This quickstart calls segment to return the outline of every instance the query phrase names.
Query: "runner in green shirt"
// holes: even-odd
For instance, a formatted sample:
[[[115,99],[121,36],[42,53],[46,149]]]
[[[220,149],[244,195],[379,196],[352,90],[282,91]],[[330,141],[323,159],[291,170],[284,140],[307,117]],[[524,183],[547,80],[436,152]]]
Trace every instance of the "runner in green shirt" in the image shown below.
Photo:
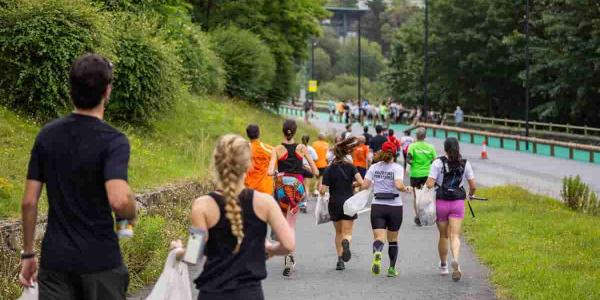
[[[410,183],[413,188],[422,188],[427,180],[432,162],[437,156],[434,146],[426,142],[425,143],[426,132],[425,128],[419,127],[416,132],[417,141],[411,144],[408,149],[407,158],[411,167],[410,172]],[[414,193],[413,198],[415,202],[414,207],[415,216],[414,221],[417,226],[421,226],[420,220],[418,219],[416,211],[416,193]]]

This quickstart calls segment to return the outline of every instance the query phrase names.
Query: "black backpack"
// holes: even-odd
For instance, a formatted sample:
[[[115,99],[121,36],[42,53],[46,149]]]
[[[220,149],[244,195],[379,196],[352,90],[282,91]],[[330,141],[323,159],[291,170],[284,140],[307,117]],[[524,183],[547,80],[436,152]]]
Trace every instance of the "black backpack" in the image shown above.
[[[448,159],[445,157],[438,158],[443,162],[443,173],[444,175],[442,185],[437,188],[436,195],[436,199],[449,200],[461,200],[466,198],[466,192],[464,188],[461,184],[465,170],[466,163],[466,159],[461,159],[459,164],[451,166],[448,163]]]

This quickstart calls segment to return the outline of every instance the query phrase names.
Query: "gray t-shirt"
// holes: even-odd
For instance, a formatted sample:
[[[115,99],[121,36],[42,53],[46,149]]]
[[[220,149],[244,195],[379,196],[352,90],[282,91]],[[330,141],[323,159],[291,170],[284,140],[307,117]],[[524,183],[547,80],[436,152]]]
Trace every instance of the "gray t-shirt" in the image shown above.
[[[435,179],[438,186],[442,186],[444,176],[443,167],[443,162],[438,158],[433,161],[430,170],[429,177]],[[462,181],[461,185],[463,185],[465,180],[469,180],[474,179],[474,175],[472,167],[468,160],[466,163]]]
[[[392,193],[401,195],[401,191],[396,188],[395,184],[395,180],[403,180],[404,172],[403,168],[399,164],[393,163],[378,162],[370,167],[367,172],[365,178],[373,182],[373,193]],[[393,200],[379,200],[373,199],[373,204],[377,204],[393,206],[402,206],[403,203],[400,195]]]

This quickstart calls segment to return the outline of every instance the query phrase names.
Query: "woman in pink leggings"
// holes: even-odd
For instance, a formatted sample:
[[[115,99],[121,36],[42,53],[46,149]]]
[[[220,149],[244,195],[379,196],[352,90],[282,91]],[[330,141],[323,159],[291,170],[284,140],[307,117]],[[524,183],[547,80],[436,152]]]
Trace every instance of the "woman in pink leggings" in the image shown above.
[[[436,204],[437,224],[440,235],[439,234],[438,250],[440,259],[440,263],[439,267],[442,274],[449,274],[447,259],[448,257],[448,245],[450,244],[453,260],[451,264],[452,268],[452,280],[459,281],[462,275],[459,262],[460,240],[461,225],[464,218],[465,206],[464,202],[467,195],[463,185],[463,181],[467,181],[469,185],[469,195],[473,195],[476,189],[473,171],[470,163],[461,157],[458,139],[451,137],[445,140],[444,145],[445,155],[434,160],[431,167],[429,177],[426,184],[427,188],[433,188],[437,186],[436,195]]]

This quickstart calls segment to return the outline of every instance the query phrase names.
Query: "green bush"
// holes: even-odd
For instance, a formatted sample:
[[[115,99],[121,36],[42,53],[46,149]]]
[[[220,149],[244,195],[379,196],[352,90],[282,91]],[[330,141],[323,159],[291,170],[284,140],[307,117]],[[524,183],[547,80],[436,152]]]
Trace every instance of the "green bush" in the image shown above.
[[[212,32],[215,43],[215,49],[224,62],[227,75],[227,81],[226,90],[229,95],[247,100],[256,103],[262,103],[267,101],[267,94],[272,86],[275,75],[275,62],[272,54],[268,46],[263,43],[258,36],[248,31],[231,26],[226,28],[220,28]]]
[[[107,45],[106,15],[99,12],[97,7],[85,1],[59,0],[16,0],[10,5],[0,8],[0,64],[2,68],[0,75],[0,103],[39,119],[50,119],[58,116],[70,108],[68,78],[69,66],[75,58],[86,52],[96,52],[110,56],[111,51],[102,45]]]
[[[580,176],[572,177],[574,176],[571,176],[563,178],[563,187],[561,193],[565,205],[574,210],[592,214],[600,214],[600,200],[595,192],[591,190],[590,186],[583,182],[581,180]]]
[[[190,91],[199,94],[205,93],[218,94],[222,93],[225,87],[226,81],[225,76],[226,76],[222,61],[212,49],[210,36],[193,25],[185,25],[182,29],[181,34],[178,38],[179,45],[178,50],[178,54],[181,59],[184,70],[183,76],[185,81],[190,85]]]
[[[182,84],[181,75],[181,65],[174,50],[175,47],[167,42],[157,25],[150,19],[142,15],[136,16],[123,13],[115,15],[115,31],[119,32],[116,41],[115,49],[120,61],[115,65],[115,77],[112,96],[109,103],[108,116],[111,120],[139,124],[147,124],[150,120],[154,119],[162,112],[170,108],[181,91]]]

